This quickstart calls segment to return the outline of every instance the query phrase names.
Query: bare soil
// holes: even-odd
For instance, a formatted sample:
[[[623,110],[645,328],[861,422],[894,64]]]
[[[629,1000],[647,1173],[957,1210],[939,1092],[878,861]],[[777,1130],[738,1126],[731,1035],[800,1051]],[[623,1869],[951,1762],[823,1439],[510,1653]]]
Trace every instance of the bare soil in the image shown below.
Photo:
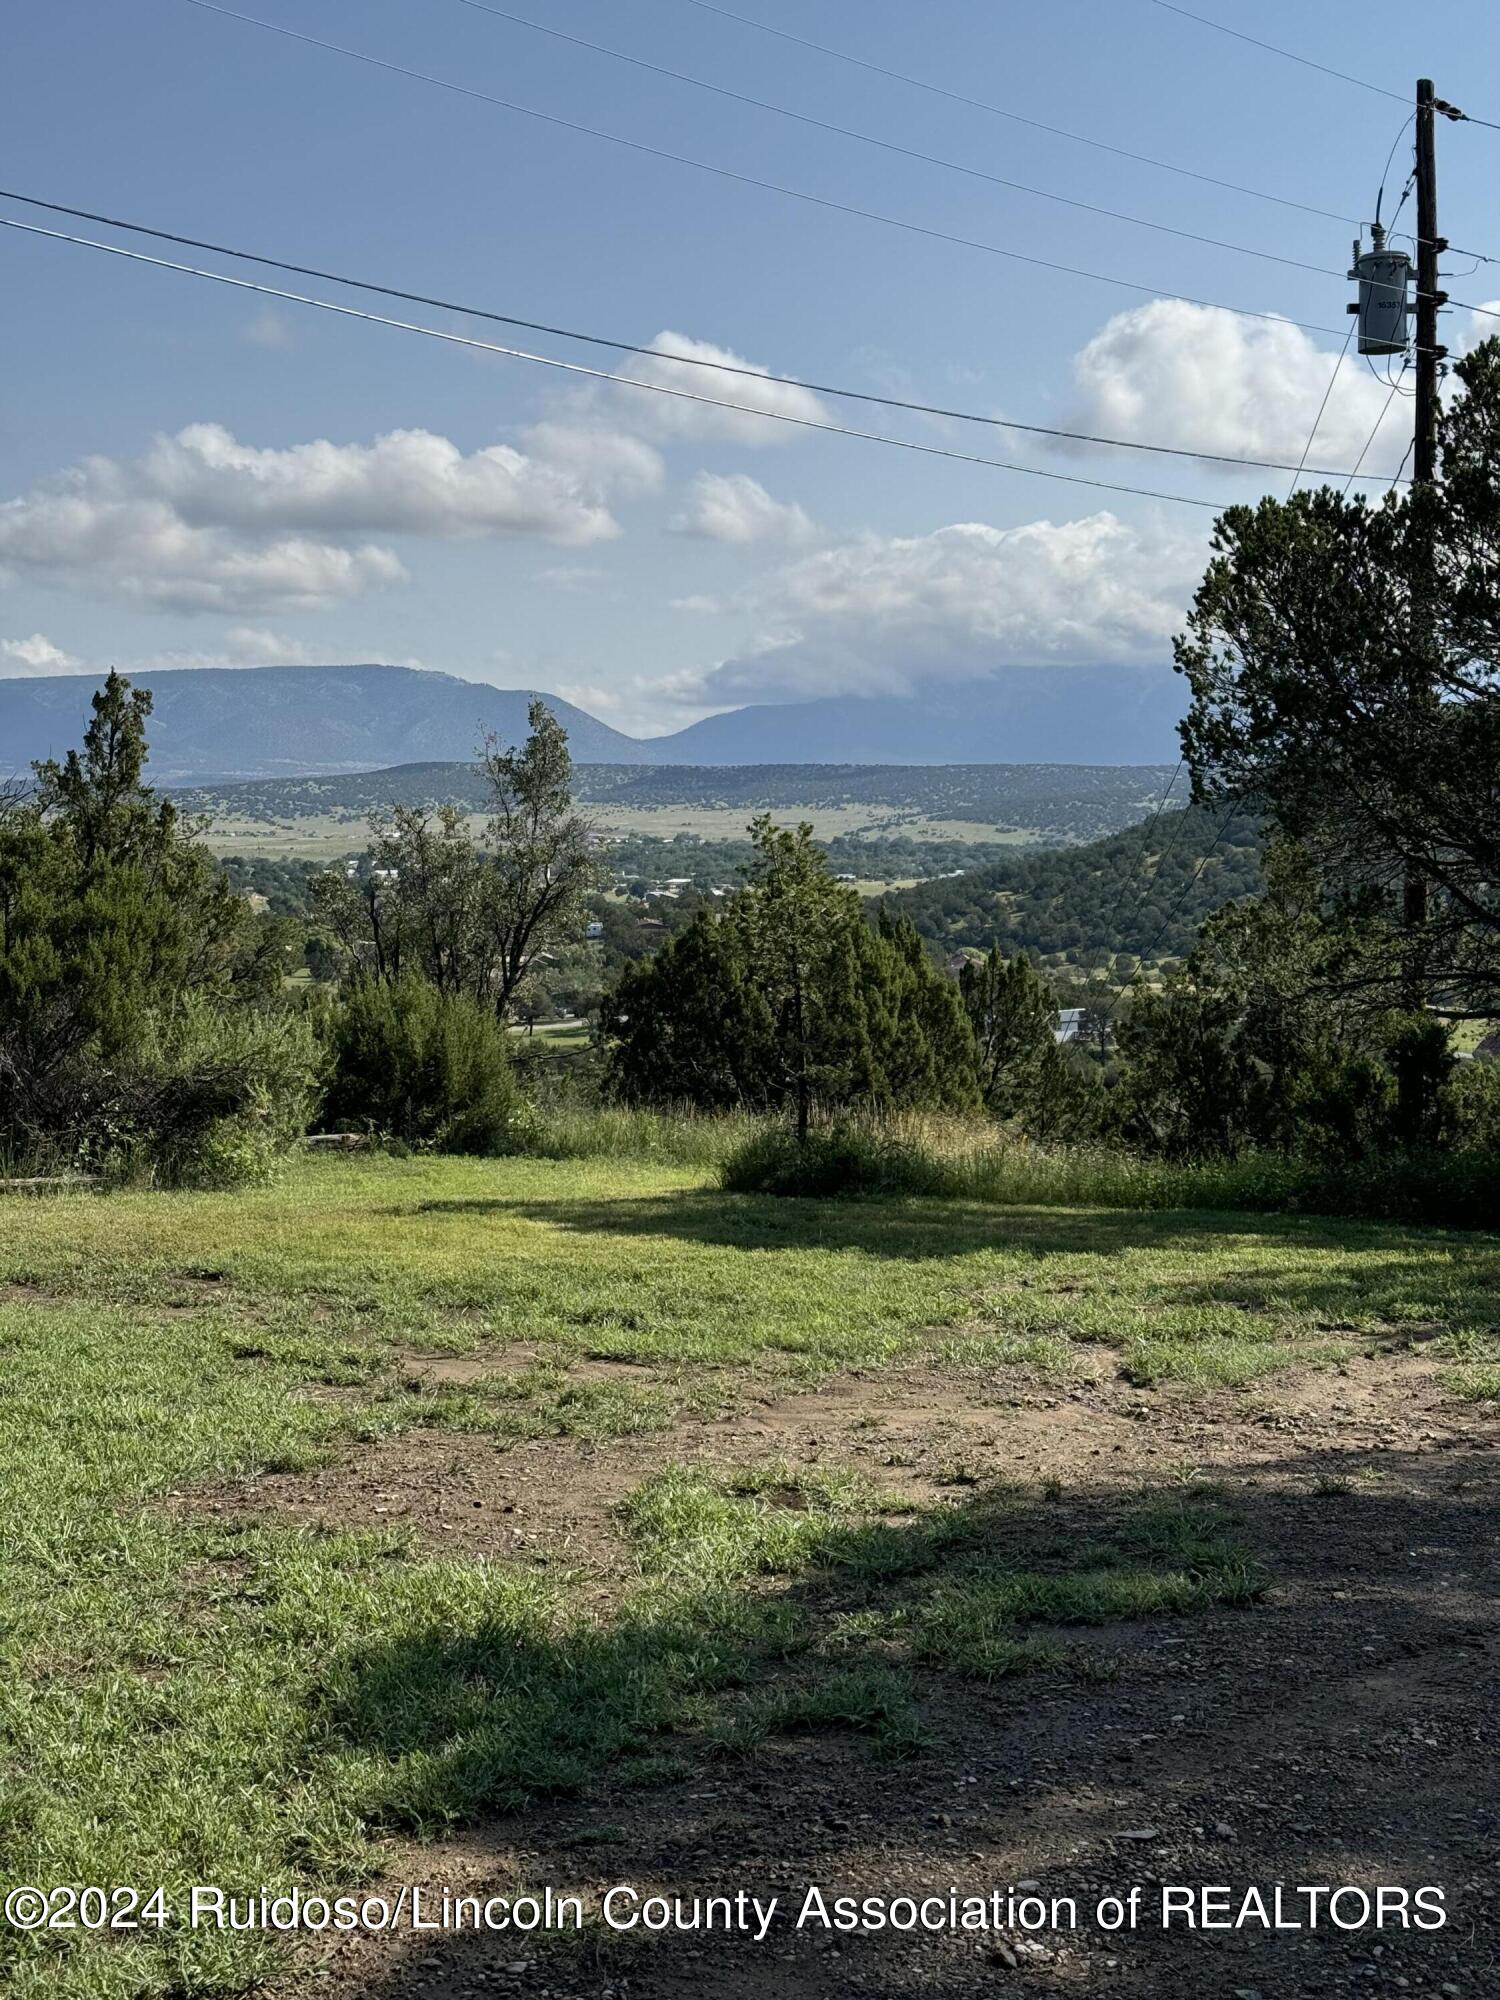
[[[1425,1357],[1391,1353],[1235,1393],[1142,1392],[1112,1381],[1053,1391],[1010,1371],[872,1372],[666,1432],[597,1446],[563,1438],[509,1448],[484,1437],[418,1429],[355,1448],[319,1471],[222,1486],[179,1505],[322,1526],[404,1526],[422,1547],[507,1562],[565,1559],[602,1606],[629,1560],[612,1509],[662,1463],[740,1464],[769,1458],[861,1468],[884,1487],[928,1499],[959,1482],[1055,1483],[1083,1511],[1194,1473],[1219,1483],[1274,1583],[1260,1607],[1106,1630],[1119,1677],[1107,1682],[1065,1670],[984,1687],[936,1673],[922,1683],[937,1748],[896,1764],[838,1733],[773,1740],[743,1762],[700,1761],[690,1776],[656,1788],[611,1784],[400,1852],[388,1881],[487,1897],[550,1886],[591,1906],[616,1882],[685,1899],[747,1892],[782,1902],[766,1942],[720,1931],[570,1938],[497,1933],[319,1941],[295,1997],[529,1995],[572,2000],[760,2000],[922,2000],[922,1996],[1118,1996],[1120,2000],[1297,2000],[1302,1996],[1500,1996],[1500,1797],[1490,1753],[1500,1682],[1495,1411],[1454,1402]],[[1155,1915],[1161,1883],[1247,1885],[1440,1885],[1449,1915],[1444,1929],[1162,1930]],[[845,1935],[794,1926],[808,1884],[834,1895],[979,1894],[1022,1883],[1078,1903],[1078,1929]],[[1098,1897],[1134,1884],[1145,1890],[1141,1928],[1106,1936],[1092,1922]]]

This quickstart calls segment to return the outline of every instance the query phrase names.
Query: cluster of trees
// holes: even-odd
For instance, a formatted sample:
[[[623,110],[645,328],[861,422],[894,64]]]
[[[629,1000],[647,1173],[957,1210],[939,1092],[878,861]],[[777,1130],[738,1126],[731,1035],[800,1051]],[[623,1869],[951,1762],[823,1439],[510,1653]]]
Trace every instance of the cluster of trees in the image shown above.
[[[878,1111],[926,1104],[962,1110],[978,1104],[972,1037],[955,986],[930,961],[912,925],[884,917],[872,928],[857,893],[834,879],[806,824],[793,831],[760,817],[750,829],[754,854],[743,889],[717,910],[706,908],[661,950],[627,970],[601,1011],[611,1086],[632,1099],[788,1111],[804,1138],[815,1110],[839,1110],[854,1104]]]
[[[1413,1147],[1453,1131],[1495,1138],[1489,1065],[1455,1078],[1447,1029],[1500,1016],[1500,342],[1489,341],[1459,362],[1439,426],[1441,478],[1372,504],[1327,489],[1227,511],[1216,525],[1213,556],[1176,653],[1193,695],[1182,737],[1197,799],[1210,809],[1251,809],[1263,814],[1274,838],[1271,888],[1261,901],[1211,923],[1185,975],[1158,1005],[1174,1010],[1177,1040],[1200,1035],[1225,1100],[1209,1118],[1201,1090],[1192,1098],[1191,1122],[1276,1136],[1304,1117],[1352,1145],[1386,1138]]]
[[[1126,980],[1142,962],[1152,965],[1187,955],[1206,916],[1227,902],[1256,893],[1261,886],[1261,829],[1252,815],[1199,808],[1169,809],[1151,822],[1077,848],[1011,856],[949,880],[930,880],[895,895],[892,905],[909,916],[922,936],[948,951],[963,947],[1032,955],[1057,970],[1108,968],[1117,960]]]

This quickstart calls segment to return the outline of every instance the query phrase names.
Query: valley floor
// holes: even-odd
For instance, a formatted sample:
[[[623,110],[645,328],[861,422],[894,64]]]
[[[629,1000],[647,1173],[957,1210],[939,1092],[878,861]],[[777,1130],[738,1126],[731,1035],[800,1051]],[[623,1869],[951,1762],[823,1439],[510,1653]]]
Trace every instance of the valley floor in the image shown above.
[[[212,1932],[0,1938],[22,1995],[288,1995],[817,1996],[1273,1996],[1492,1993],[1500,1984],[1500,1795],[1485,1750],[1499,1688],[1495,1439],[1500,1252],[1495,1238],[1303,1219],[728,1198],[691,1170],[631,1161],[459,1163],[334,1158],[253,1195],[17,1198],[0,1205],[0,1433],[5,1877],[21,1882],[188,1883],[512,1896],[547,1885],[596,1907],[603,1889],[781,1899],[768,1937],[610,1933],[277,1940]],[[1440,1884],[1451,1916],[1442,1931],[1170,1931],[1151,1920],[1163,1884]],[[1078,1905],[1078,1929],[849,1936],[794,1926],[804,1895],[979,1894],[1021,1882]],[[1100,1895],[1142,1884],[1142,1927],[1107,1937],[1091,1921]]]

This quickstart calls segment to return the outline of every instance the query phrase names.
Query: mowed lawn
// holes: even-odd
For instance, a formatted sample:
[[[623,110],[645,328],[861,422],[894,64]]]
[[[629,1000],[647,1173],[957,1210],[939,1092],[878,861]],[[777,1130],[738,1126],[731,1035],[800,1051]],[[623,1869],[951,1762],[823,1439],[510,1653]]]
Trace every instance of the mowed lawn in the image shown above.
[[[892,1755],[921,1747],[907,1664],[987,1678],[1048,1663],[1025,1635],[1029,1617],[1082,1621],[1254,1598],[1255,1568],[1210,1506],[1148,1505],[1081,1550],[1043,1546],[1002,1498],[927,1514],[829,1472],[777,1510],[766,1499],[781,1474],[751,1466],[715,1482],[673,1466],[672,1424],[854,1368],[1015,1366],[1053,1380],[1121,1371],[1139,1385],[1273,1388],[1277,1373],[1417,1340],[1440,1357],[1454,1396],[1494,1395],[1500,1322],[1500,1247],[1494,1238],[1302,1219],[984,1207],[922,1201],[821,1203],[724,1196],[696,1169],[621,1160],[475,1162],[344,1158],[305,1162],[275,1188],[235,1194],[0,1199],[0,1873],[9,1883],[260,1887],[354,1885],[380,1866],[380,1838],[586,1783],[608,1758],[650,1780],[676,1737],[708,1738],[743,1754],[761,1731],[825,1717],[866,1731]],[[409,1425],[446,1426],[508,1442],[660,1434],[661,1466],[622,1512],[634,1564],[607,1610],[585,1610],[563,1564],[427,1556],[396,1533],[319,1533],[194,1510],[194,1487],[257,1471],[297,1469]],[[279,1945],[170,1925],[161,1933],[0,1935],[20,1995],[228,1994],[285,1963]],[[837,1645],[784,1595],[746,1584],[834,1571],[872,1596],[842,1610]],[[494,1355],[495,1374],[413,1388],[413,1355]],[[763,1676],[768,1661],[800,1662],[792,1692],[730,1716],[714,1703]]]

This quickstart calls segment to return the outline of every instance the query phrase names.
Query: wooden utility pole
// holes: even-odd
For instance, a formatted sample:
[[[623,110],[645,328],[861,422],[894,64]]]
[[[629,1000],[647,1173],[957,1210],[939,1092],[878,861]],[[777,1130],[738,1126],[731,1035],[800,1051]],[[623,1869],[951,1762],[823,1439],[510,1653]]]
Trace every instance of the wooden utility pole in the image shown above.
[[[1436,479],[1440,347],[1438,313],[1445,296],[1439,292],[1439,254],[1447,245],[1438,236],[1434,120],[1435,110],[1434,87],[1431,79],[1421,79],[1416,86],[1415,178],[1417,211],[1416,372],[1415,431],[1413,470],[1416,484],[1430,486]]]
[[[1424,78],[1417,82],[1415,119],[1416,263],[1415,362],[1416,381],[1412,503],[1419,538],[1413,605],[1413,699],[1426,702],[1431,680],[1436,565],[1433,545],[1440,381],[1439,309],[1447,296],[1439,290],[1439,256],[1447,246],[1438,233],[1434,119],[1436,106],[1433,81]],[[1402,1005],[1413,1014],[1425,1012],[1428,996],[1423,935],[1428,919],[1429,884],[1421,869],[1409,863],[1404,873],[1402,914],[1405,939]],[[1420,1138],[1430,1118],[1428,1080],[1412,1062],[1398,1068],[1399,1119],[1408,1142]]]
[[[1446,244],[1438,237],[1433,82],[1422,78],[1416,85],[1415,175],[1417,208],[1416,371],[1415,426],[1413,458],[1414,498],[1419,509],[1431,509],[1436,478],[1439,401],[1439,307],[1444,297],[1439,290],[1439,254]],[[1428,884],[1421,872],[1409,867],[1404,881],[1403,920],[1410,937],[1407,1005],[1417,1011],[1426,1001],[1420,966],[1421,953],[1414,941],[1427,919]],[[1418,643],[1425,655],[1428,649],[1426,625],[1432,615],[1431,594],[1435,584],[1429,550],[1420,585],[1425,602],[1414,607],[1418,614]],[[1431,535],[1430,519],[1418,525]]]

